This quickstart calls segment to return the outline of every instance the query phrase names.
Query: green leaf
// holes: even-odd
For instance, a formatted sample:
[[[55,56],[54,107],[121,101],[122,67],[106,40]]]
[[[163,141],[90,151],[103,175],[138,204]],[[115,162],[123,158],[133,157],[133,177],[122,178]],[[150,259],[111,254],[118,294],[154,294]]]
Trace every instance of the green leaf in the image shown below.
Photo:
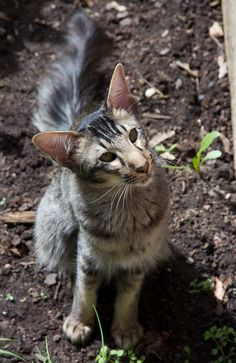
[[[5,297],[5,300],[8,301],[14,301],[14,297],[9,293],[7,293]]]
[[[14,341],[14,339],[6,338],[0,337],[0,341]]]
[[[214,141],[214,140],[220,136],[220,133],[217,131],[213,131],[211,132],[206,134],[201,141],[200,146],[199,152],[200,154],[208,148]]]
[[[194,169],[198,172],[199,172],[200,168],[200,161],[198,157],[196,156],[195,155],[192,159],[192,164]]]
[[[0,349],[0,355],[3,356],[13,357],[18,359],[19,360],[20,360],[25,363],[28,363],[28,361],[24,359],[24,358],[20,356],[15,353],[11,352],[7,350]]]
[[[220,150],[213,150],[209,152],[208,152],[202,160],[203,162],[207,160],[217,159],[217,158],[221,157],[222,153]]]
[[[165,146],[162,144],[160,144],[155,147],[155,151],[158,153],[162,153],[166,151],[167,150]]]
[[[211,351],[213,356],[217,356],[218,352],[218,349],[217,348],[213,348],[215,349],[211,349],[213,350]]]
[[[170,146],[167,150],[167,152],[171,153],[171,150],[172,152],[175,148],[176,150],[177,144],[174,144]]]
[[[117,356],[120,357],[124,356],[125,353],[124,350],[117,350],[116,353],[117,351]]]

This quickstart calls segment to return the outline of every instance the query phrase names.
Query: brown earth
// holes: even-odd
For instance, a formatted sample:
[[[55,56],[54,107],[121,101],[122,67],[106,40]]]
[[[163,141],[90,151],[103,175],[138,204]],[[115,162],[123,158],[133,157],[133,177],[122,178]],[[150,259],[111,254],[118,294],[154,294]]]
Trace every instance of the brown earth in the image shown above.
[[[222,158],[209,162],[203,169],[201,178],[197,174],[180,171],[170,171],[169,176],[172,192],[172,211],[171,238],[173,249],[173,258],[158,271],[147,278],[142,290],[139,315],[145,330],[144,338],[137,348],[137,353],[146,355],[146,363],[186,363],[190,362],[210,363],[212,345],[203,339],[204,332],[214,325],[236,327],[236,240],[235,236],[236,218],[236,184],[233,173],[228,83],[227,76],[219,80],[217,58],[224,50],[209,35],[209,27],[216,21],[222,23],[220,1],[196,0],[119,1],[127,7],[128,14],[121,15],[117,10],[107,10],[105,0],[98,1],[86,0],[81,5],[114,37],[115,45],[111,68],[119,61],[123,63],[129,76],[133,92],[139,98],[142,118],[152,137],[165,131],[174,131],[174,135],[164,142],[165,146],[179,143],[175,154],[179,160],[188,164],[196,151],[202,133],[217,129],[223,136],[215,142],[215,147],[222,151]],[[31,126],[31,117],[38,83],[47,65],[55,56],[55,46],[60,46],[64,25],[69,16],[79,7],[78,1],[62,0],[48,1],[2,0],[0,16],[0,96],[1,100],[0,127],[0,211],[34,211],[52,175],[52,165],[36,151],[31,142],[31,137],[38,131]],[[66,282],[58,280],[51,286],[45,284],[46,272],[38,269],[33,255],[32,225],[1,223],[0,250],[1,261],[0,270],[0,337],[15,338],[15,342],[7,344],[0,343],[0,348],[6,347],[37,362],[36,349],[45,350],[45,336],[47,336],[53,363],[94,362],[100,345],[98,328],[86,347],[74,347],[63,336],[61,329],[63,319],[70,310],[71,296]],[[106,345],[113,346],[109,331],[112,311],[111,289],[105,286],[100,295],[98,309],[104,329]],[[195,279],[204,280],[212,277],[222,294],[217,299],[214,292],[191,294],[189,284]],[[200,72],[197,78],[175,65],[177,60],[189,64],[191,69]],[[157,94],[150,98],[145,97],[145,90],[155,86],[169,98],[160,98]],[[190,347],[190,359],[184,354],[184,346]],[[1,362],[10,362],[10,358],[0,358]],[[218,39],[223,47],[223,38]]]

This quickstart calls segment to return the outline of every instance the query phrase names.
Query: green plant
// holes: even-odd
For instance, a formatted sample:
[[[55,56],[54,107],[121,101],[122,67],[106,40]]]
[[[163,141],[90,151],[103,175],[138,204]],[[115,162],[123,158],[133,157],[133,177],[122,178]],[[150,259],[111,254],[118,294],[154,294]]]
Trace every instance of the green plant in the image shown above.
[[[12,301],[13,303],[14,299],[13,295],[9,294],[11,293],[7,293],[5,297],[5,300],[8,301]]]
[[[204,157],[203,155],[206,151],[212,144],[215,140],[217,138],[220,136],[220,133],[216,131],[212,131],[212,132],[206,134],[201,140],[199,149],[196,154],[192,159],[192,165],[193,169],[197,171],[199,174],[201,167],[205,161],[219,158],[222,154],[220,150],[213,150],[209,151]]]
[[[0,349],[0,357],[4,357],[15,358],[19,361],[23,363],[34,363],[38,362],[47,363],[53,363],[50,356],[48,345],[48,340],[46,336],[45,338],[45,346],[46,352],[44,353],[40,352],[39,348],[37,347],[36,346],[37,356],[36,354],[37,361],[31,360],[29,360],[19,355],[18,354],[7,349]],[[0,342],[2,341],[7,342],[11,342],[15,340],[11,339],[5,338],[0,338]]]
[[[142,356],[139,359],[136,355],[134,351],[130,349],[126,351],[122,349],[109,349],[109,347],[105,345],[103,331],[100,319],[97,311],[95,306],[93,304],[93,308],[95,312],[99,327],[100,334],[101,338],[101,347],[96,358],[96,362],[101,363],[119,363],[123,357],[128,359],[128,363],[143,363],[146,357]]]
[[[184,357],[184,363],[189,363],[190,361],[190,359],[191,351],[189,346],[185,345],[183,349]]]
[[[0,206],[1,206],[5,205],[6,201],[6,199],[4,196],[1,200],[0,198]]]
[[[193,294],[197,294],[203,292],[209,292],[213,291],[214,287],[214,284],[211,278],[207,278],[206,280],[200,281],[198,279],[194,279],[189,285],[189,293]]]
[[[220,327],[213,326],[204,333],[204,341],[210,341],[213,343],[213,347],[211,351],[211,355],[213,359],[211,363],[231,363],[235,362],[236,358],[236,331],[234,328],[226,326]]]
[[[20,356],[14,352],[11,351],[7,349],[0,349],[0,356],[3,357],[15,358],[19,360],[24,363],[28,363],[28,361],[24,358],[21,356]],[[0,342],[9,342],[13,341],[12,339],[4,338],[0,337]]]
[[[168,148],[166,148],[163,144],[159,144],[155,147],[155,151],[159,154],[167,153],[171,154],[172,151],[176,149],[177,145],[178,144],[173,144]]]
[[[206,162],[205,161],[219,158],[223,153],[219,150],[212,150],[207,153],[205,153],[215,140],[217,138],[220,136],[220,133],[216,131],[211,131],[213,132],[208,133],[202,138],[199,149],[196,154],[192,159],[190,165],[184,164],[186,163],[181,162],[181,165],[173,161],[169,161],[165,164],[160,165],[164,168],[178,170],[184,170],[190,172],[195,171],[200,173],[202,165]],[[168,148],[161,144],[154,147],[157,153],[164,157],[164,154],[167,153],[171,154],[171,153],[177,146],[177,144],[173,144]]]
[[[37,355],[38,360],[43,363],[53,363],[50,356],[48,345],[48,340],[46,335],[45,340],[45,344],[46,352],[46,356],[45,353],[40,352],[39,348],[37,346],[36,349],[38,354]]]

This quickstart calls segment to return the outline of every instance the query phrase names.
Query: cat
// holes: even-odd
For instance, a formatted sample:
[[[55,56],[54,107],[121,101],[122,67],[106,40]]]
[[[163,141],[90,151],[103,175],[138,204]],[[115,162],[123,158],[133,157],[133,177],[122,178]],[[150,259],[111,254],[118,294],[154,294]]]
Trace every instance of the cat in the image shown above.
[[[142,336],[143,329],[138,320],[138,300],[145,274],[168,256],[170,251],[167,238],[169,218],[169,191],[165,174],[155,153],[149,147],[147,135],[138,118],[137,100],[130,92],[121,63],[116,66],[112,75],[106,100],[94,107],[94,99],[103,96],[99,84],[103,61],[106,56],[109,40],[98,25],[90,18],[82,12],[77,12],[69,22],[66,35],[66,42],[57,60],[52,66],[39,88],[38,105],[32,120],[41,132],[33,137],[33,143],[44,154],[58,164],[58,170],[41,200],[37,209],[34,233],[38,263],[50,270],[55,268],[74,276],[73,302],[71,312],[64,322],[63,331],[73,344],[85,343],[91,335],[95,321],[93,305],[96,305],[97,293],[102,281],[112,279],[116,282],[117,290],[112,327],[112,334],[116,345],[126,349],[137,344]]]

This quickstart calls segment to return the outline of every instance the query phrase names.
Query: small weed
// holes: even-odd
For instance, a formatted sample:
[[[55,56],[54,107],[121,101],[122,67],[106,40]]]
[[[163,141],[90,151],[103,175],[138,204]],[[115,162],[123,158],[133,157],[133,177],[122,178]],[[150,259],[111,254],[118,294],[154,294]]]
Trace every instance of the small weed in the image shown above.
[[[199,149],[196,154],[192,159],[190,165],[182,163],[179,165],[173,161],[169,163],[161,165],[164,168],[178,170],[182,170],[190,172],[194,171],[200,174],[202,165],[208,160],[218,159],[223,153],[219,150],[212,150],[206,153],[206,152],[215,140],[217,138],[220,136],[220,133],[216,131],[213,131],[206,134],[201,140]],[[171,153],[177,146],[177,144],[174,144],[167,148],[161,144],[155,147],[156,152],[162,156],[166,153],[172,154]]]
[[[14,297],[9,293],[7,293],[5,297],[5,300],[8,301],[12,301],[13,302],[14,301]]]
[[[217,150],[213,150],[209,152],[203,156],[203,155],[206,151],[212,144],[215,140],[217,138],[220,136],[220,133],[216,131],[212,131],[212,132],[206,134],[202,139],[200,143],[200,147],[197,153],[196,154],[192,159],[192,165],[193,169],[199,173],[200,173],[201,167],[205,162],[205,161],[219,158],[222,154],[221,151]]]
[[[155,149],[157,153],[161,155],[162,154],[169,153],[170,155],[172,151],[176,149],[177,145],[178,144],[173,144],[168,148],[167,148],[162,144],[160,144],[156,146]]]
[[[37,354],[37,358],[40,362],[45,363],[53,363],[50,356],[48,345],[48,340],[46,336],[45,339],[45,344],[46,352],[44,353],[40,352],[39,348],[37,347],[36,346]]]
[[[15,358],[22,363],[36,363],[40,362],[45,363],[53,363],[50,356],[48,345],[48,340],[46,336],[45,339],[45,353],[40,352],[39,348],[37,346],[36,349],[37,353],[36,355],[36,359],[38,360],[27,359],[21,356],[16,353],[6,349],[0,349],[0,357],[4,357]],[[0,337],[0,342],[10,342],[14,341],[13,339],[3,338]]]
[[[15,358],[24,363],[28,363],[28,361],[24,358],[21,356],[20,356],[16,353],[6,349],[0,349],[0,357],[4,357]],[[0,342],[9,342],[13,341],[12,339],[4,338],[0,337]]]
[[[0,206],[6,205],[5,204],[6,202],[6,198],[4,197],[0,199]]]
[[[211,353],[213,359],[211,363],[231,363],[235,362],[236,356],[236,330],[231,327],[226,326],[220,327],[213,326],[204,333],[204,340],[213,342],[213,347]]]
[[[190,361],[190,359],[191,351],[189,346],[185,345],[183,349],[184,353],[184,363],[189,363]]]
[[[48,299],[48,295],[47,295],[43,292],[41,291],[38,295],[37,301],[43,300],[47,300]]]
[[[109,349],[104,343],[104,337],[101,322],[97,311],[95,306],[93,304],[93,306],[96,316],[98,322],[101,339],[101,347],[96,358],[96,362],[101,363],[120,363],[122,358],[126,358],[127,363],[143,363],[146,357],[142,356],[139,359],[136,355],[134,351],[130,349],[126,351],[122,349]]]
[[[211,278],[207,278],[206,280],[200,281],[196,279],[193,280],[189,285],[189,293],[193,294],[197,294],[203,292],[209,292],[213,291],[214,287],[214,284]]]

